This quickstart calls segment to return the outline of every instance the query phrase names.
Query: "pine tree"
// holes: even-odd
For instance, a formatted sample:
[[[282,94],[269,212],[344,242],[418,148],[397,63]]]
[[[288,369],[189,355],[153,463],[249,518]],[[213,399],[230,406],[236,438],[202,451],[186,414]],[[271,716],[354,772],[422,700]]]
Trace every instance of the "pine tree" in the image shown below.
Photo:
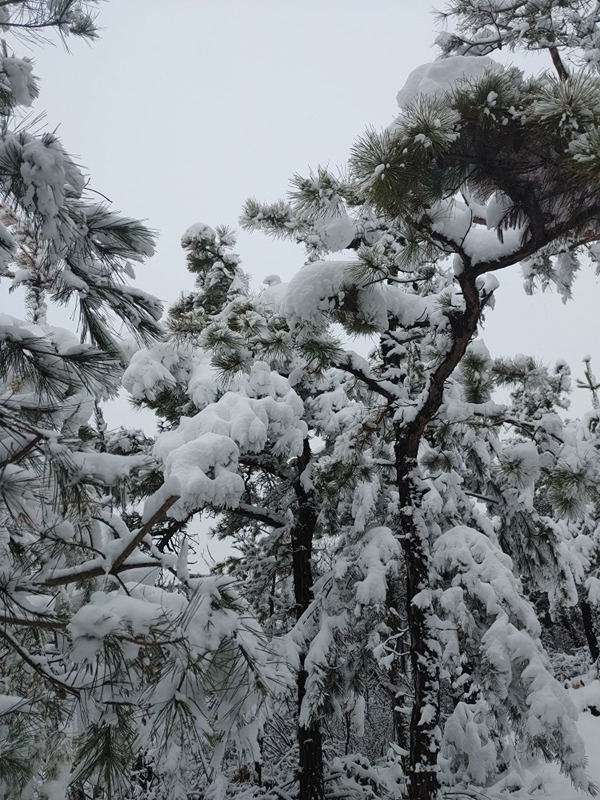
[[[516,567],[533,576],[536,562],[525,532],[547,527],[546,565],[559,569],[567,604],[575,601],[577,564],[565,562],[565,547],[570,535],[548,517],[561,518],[583,484],[557,466],[549,471],[553,509],[517,511],[515,489],[527,506],[526,486],[536,484],[541,445],[511,444],[499,460],[492,449],[472,465],[442,443],[458,419],[491,426],[505,413],[488,402],[468,398],[482,388],[456,383],[457,367],[474,372],[478,352],[469,349],[498,286],[494,272],[525,261],[530,282],[554,283],[567,297],[578,266],[577,254],[597,238],[594,157],[596,79],[586,71],[574,77],[526,79],[520,72],[482,60],[455,56],[415,76],[401,95],[403,110],[396,123],[381,135],[370,131],[353,149],[348,183],[321,173],[297,184],[288,202],[266,206],[250,200],[242,220],[248,226],[309,241],[310,262],[293,280],[286,298],[289,324],[309,336],[336,321],[354,335],[371,331],[380,334],[379,360],[369,363],[339,354],[330,362],[354,375],[379,401],[394,446],[390,465],[397,494],[396,511],[388,520],[402,547],[406,606],[390,609],[406,621],[410,636],[410,677],[413,697],[406,769],[410,800],[432,799],[439,793],[443,726],[453,724],[442,703],[448,674],[443,666],[445,602],[435,582],[449,580],[459,589],[456,561],[438,576],[437,553],[453,530],[468,542],[465,520],[500,553],[502,546],[516,558]],[[567,699],[560,726],[548,726],[530,691],[537,678],[520,690],[539,711],[539,736],[527,737],[531,723],[511,727],[525,732],[526,746],[554,754],[577,783],[585,788],[584,759]],[[490,528],[469,499],[493,487],[507,509]],[[328,249],[321,232],[343,231],[331,249],[358,249],[354,264],[315,260]],[[465,693],[471,699],[483,696],[491,713],[495,683],[481,677]],[[519,635],[528,637],[534,654],[539,646],[539,628],[527,621],[534,610],[526,602]],[[532,656],[527,669],[532,676],[544,673],[560,696],[542,656]],[[470,685],[474,658],[487,658],[480,649],[476,657],[462,650],[464,686]],[[512,761],[504,746],[493,747],[499,759],[491,771],[499,775]],[[420,76],[438,81],[437,93],[421,95],[415,87]],[[527,408],[528,419],[510,424],[538,429],[539,408]],[[480,473],[468,493],[459,488],[475,466]],[[512,535],[522,526],[522,551],[514,551]],[[505,371],[518,383],[518,367],[513,363]],[[431,468],[449,473],[445,480],[428,475]],[[523,594],[523,586],[514,584],[511,593]],[[540,479],[538,496],[548,495]],[[487,635],[475,636],[480,648]],[[453,509],[446,519],[439,510]]]
[[[158,466],[144,437],[131,432],[107,432],[100,403],[115,393],[135,342],[122,344],[127,330],[140,345],[161,339],[159,302],[126,282],[134,276],[132,265],[152,255],[154,235],[141,223],[116,213],[87,188],[86,178],[54,134],[31,132],[19,116],[38,94],[31,62],[8,53],[13,36],[37,39],[46,35],[96,37],[92,1],[24,2],[4,3],[0,11],[3,35],[0,137],[2,278],[26,294],[27,319],[0,315],[0,546],[2,555],[0,650],[2,663],[0,698],[0,795],[4,798],[99,797],[183,796],[177,750],[188,741],[226,741],[235,733],[244,743],[262,704],[270,674],[262,638],[230,578],[218,577],[198,583],[165,549],[171,535],[161,525],[170,497],[140,514],[139,502],[160,485]],[[68,304],[79,313],[81,338],[50,323],[52,306]]]
[[[575,442],[555,412],[564,406],[569,374],[561,364],[553,375],[526,358],[493,362],[484,346],[460,327],[462,298],[451,288],[456,276],[429,247],[411,241],[403,221],[379,212],[349,184],[323,173],[302,182],[287,203],[277,203],[278,225],[308,242],[309,262],[286,288],[273,275],[263,295],[253,298],[228,249],[233,240],[204,226],[195,226],[184,237],[192,265],[202,263],[197,292],[183,298],[171,313],[172,341],[136,355],[126,382],[140,401],[157,404],[170,428],[156,443],[171,492],[178,461],[189,466],[188,448],[202,452],[216,430],[229,441],[220,445],[221,466],[197,466],[214,482],[224,468],[231,493],[218,491],[210,480],[190,483],[187,471],[178,473],[178,499],[190,515],[203,508],[222,515],[216,529],[223,536],[233,536],[242,559],[231,558],[227,570],[242,577],[245,592],[269,636],[289,630],[300,644],[299,726],[314,734],[315,719],[345,719],[360,731],[360,700],[370,676],[390,694],[389,717],[397,749],[372,769],[362,754],[358,760],[330,757],[323,766],[323,777],[351,786],[384,795],[400,791],[398,759],[403,763],[409,791],[424,792],[433,777],[444,785],[529,791],[515,745],[556,758],[579,786],[589,787],[583,768],[586,759],[573,723],[575,710],[553,675],[541,643],[532,594],[543,592],[554,610],[572,607],[594,556],[593,536],[579,536],[579,553],[566,557],[575,533],[558,520],[573,488],[559,476],[566,449],[552,446],[553,436]],[[303,464],[277,445],[281,431],[253,438],[254,414],[277,384],[288,397],[293,377],[305,457],[310,460],[310,506],[296,505],[303,492],[294,487],[293,470]],[[454,374],[448,374],[417,441],[417,453],[407,473],[405,427],[414,438],[415,409],[431,396],[432,379],[452,352],[447,339],[460,334],[465,348]],[[379,346],[368,360],[343,347],[333,334],[333,322],[355,333],[380,332]],[[438,747],[426,782],[415,767],[425,721],[436,721],[426,745]],[[416,533],[429,547],[421,589],[397,579],[414,568]],[[243,224],[271,229],[274,209],[250,201]],[[319,261],[329,249],[347,246],[358,251],[351,262]],[[301,771],[298,795],[316,798],[323,788]],[[510,407],[492,401],[495,386],[515,386]],[[310,536],[294,547],[295,513],[302,523],[312,519]],[[494,284],[477,287],[480,313],[491,304]],[[307,432],[321,436],[325,447],[315,455],[306,450]],[[273,710],[266,717],[261,746],[275,728],[281,719]],[[327,534],[330,542],[315,561],[309,557],[316,541]],[[295,573],[299,551],[308,557],[309,572]],[[400,506],[399,474],[412,491]],[[343,230],[343,235],[323,244],[323,231]],[[213,306],[204,286],[217,288],[221,299]],[[422,623],[431,653],[419,651]],[[284,547],[286,508],[292,547]],[[596,460],[582,480],[591,488]],[[557,705],[551,714],[543,698],[548,693]],[[288,610],[296,608],[296,625],[290,626]],[[333,183],[342,199],[331,201]],[[362,749],[364,738],[349,736]]]
[[[200,448],[211,430],[229,436],[229,446],[240,453],[233,463],[228,459],[227,469],[240,478],[235,498],[208,490],[211,480],[187,502],[186,522],[202,510],[218,516],[215,535],[232,540],[238,554],[222,567],[228,575],[244,580],[244,595],[249,600],[273,646],[285,636],[297,650],[296,703],[299,793],[304,798],[323,797],[324,785],[321,719],[305,709],[310,676],[305,664],[318,613],[312,587],[316,576],[312,549],[317,546],[319,497],[311,476],[317,458],[309,442],[309,420],[315,425],[315,412],[307,406],[313,393],[323,394],[342,388],[321,377],[302,384],[303,363],[291,340],[289,326],[277,311],[277,280],[272,277],[273,288],[258,296],[252,295],[232,248],[235,240],[230,232],[200,224],[190,227],[182,239],[191,272],[196,275],[196,290],[182,296],[169,313],[170,339],[153,348],[136,354],[124,380],[136,401],[156,409],[170,430],[158,437],[156,448],[171,454],[171,436],[183,436]],[[275,746],[269,738],[277,713],[260,737],[263,754]],[[259,765],[256,778],[262,781],[267,775]],[[196,432],[185,433],[191,421]],[[296,392],[290,383],[293,375]]]
[[[294,178],[287,201],[246,203],[241,225],[304,243],[308,261],[287,287],[272,275],[263,293],[251,293],[228,229],[196,225],[182,239],[197,286],[170,310],[167,337],[156,343],[158,308],[152,299],[123,285],[129,261],[150,254],[151,236],[142,226],[86,201],[81,174],[55,138],[5,130],[2,140],[4,273],[26,289],[29,321],[8,320],[3,329],[3,545],[8,577],[3,589],[5,666],[2,714],[9,730],[0,761],[3,795],[13,797],[65,787],[111,797],[185,796],[189,788],[236,794],[236,781],[250,783],[249,794],[273,796],[288,788],[302,800],[323,800],[326,784],[337,794],[435,800],[445,791],[530,797],[533,787],[522,755],[555,759],[578,787],[591,791],[573,705],[554,675],[542,642],[539,608],[551,615],[582,613],[593,657],[593,613],[599,599],[597,413],[580,422],[563,421],[569,370],[561,364],[552,372],[525,357],[494,360],[478,337],[499,285],[494,273],[522,264],[529,290],[554,286],[568,299],[583,254],[597,261],[598,81],[593,72],[597,21],[589,4],[455,2],[445,16],[457,29],[439,39],[445,59],[416,71],[400,95],[401,115],[386,132],[368,131],[354,147],[346,176],[323,170]],[[116,386],[127,358],[106,318],[110,315],[130,326],[147,346],[134,355],[123,380],[136,401],[156,410],[162,422],[154,443],[133,432],[108,433],[97,400]],[[191,521],[203,513],[213,516],[216,534],[233,540],[237,552],[208,576],[190,572]],[[88,3],[15,3],[27,30],[40,26],[93,36]],[[530,77],[485,57],[497,47],[547,49],[557,74]],[[84,340],[78,344],[46,322],[46,300],[79,303]],[[29,69],[6,60],[8,123],[18,93],[27,102],[36,91]],[[373,350],[365,358],[352,350],[346,337],[369,337]],[[297,757],[272,759],[279,741],[297,747]],[[363,721],[377,715],[380,736],[369,739]],[[510,400],[494,402],[497,387],[509,387]],[[588,367],[586,384],[595,399],[595,379]],[[231,769],[234,747],[242,766]]]

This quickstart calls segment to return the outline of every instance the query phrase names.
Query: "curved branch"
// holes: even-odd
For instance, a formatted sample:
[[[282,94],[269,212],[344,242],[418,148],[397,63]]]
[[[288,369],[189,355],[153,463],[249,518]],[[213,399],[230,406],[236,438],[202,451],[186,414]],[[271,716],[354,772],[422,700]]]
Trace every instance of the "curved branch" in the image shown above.
[[[352,359],[349,355],[345,360],[340,361],[334,364],[335,367],[351,374],[363,383],[374,392],[382,396],[391,402],[397,399],[396,395],[390,390],[385,387],[382,382],[370,376],[352,363]]]
[[[45,680],[49,682],[57,688],[75,697],[79,697],[79,690],[61,680],[52,673],[45,670],[40,663],[25,650],[21,646],[7,631],[0,628],[0,636],[28,666]]]

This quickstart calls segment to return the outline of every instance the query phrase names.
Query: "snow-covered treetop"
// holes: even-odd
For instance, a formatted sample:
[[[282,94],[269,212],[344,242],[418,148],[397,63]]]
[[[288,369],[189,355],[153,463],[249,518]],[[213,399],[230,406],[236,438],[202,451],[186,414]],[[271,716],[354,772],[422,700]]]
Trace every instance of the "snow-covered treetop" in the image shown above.
[[[487,0],[450,0],[439,14],[440,19],[450,28],[438,37],[437,42],[445,55],[452,53],[481,56],[502,48],[536,50],[548,49],[560,76],[566,78],[567,70],[564,61],[576,64],[588,65],[596,70],[600,69],[600,34],[597,2],[593,0]]]
[[[419,66],[410,73],[404,85],[397,95],[397,103],[401,110],[413,104],[422,95],[426,95],[431,99],[443,97],[446,92],[453,89],[458,82],[470,79],[475,80],[482,78],[485,74],[496,69],[502,69],[501,65],[488,57],[467,57],[460,55],[455,55]]]
[[[380,134],[370,130],[355,146],[351,161],[353,175],[375,208],[402,220],[410,238],[434,244],[438,251],[455,252],[461,257],[459,269],[472,268],[475,274],[508,266],[536,254],[538,268],[544,255],[573,249],[598,237],[597,214],[592,187],[600,157],[598,79],[588,72],[561,80],[546,74],[532,80],[513,67],[504,68],[489,62],[479,66],[480,58],[454,56],[416,70],[399,96],[403,109],[393,126]],[[555,276],[566,283],[566,293],[577,264],[569,267],[563,259]]]

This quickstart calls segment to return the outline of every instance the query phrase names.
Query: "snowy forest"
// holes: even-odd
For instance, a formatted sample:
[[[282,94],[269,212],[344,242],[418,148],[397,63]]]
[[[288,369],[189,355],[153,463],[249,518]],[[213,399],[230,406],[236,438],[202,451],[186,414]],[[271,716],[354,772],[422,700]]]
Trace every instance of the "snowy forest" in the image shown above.
[[[600,4],[594,0],[447,0],[432,19],[433,61],[414,68],[398,94],[395,120],[384,131],[365,127],[339,171],[319,166],[291,177],[286,198],[241,199],[239,220],[199,220],[181,233],[189,283],[167,309],[144,289],[143,264],[151,261],[159,231],[120,212],[96,189],[71,147],[30,111],[45,77],[36,75],[35,50],[99,38],[103,4],[96,0],[0,0],[0,280],[14,301],[0,313],[0,800],[573,800],[597,795],[600,701],[600,387],[591,357],[574,374],[563,360],[549,367],[530,355],[494,356],[483,339],[504,271],[519,271],[527,294],[553,291],[569,302],[580,270],[600,274]],[[236,253],[235,227],[255,235],[290,240],[304,265],[286,282],[273,273],[258,287]],[[152,430],[107,424],[106,406],[120,393],[155,418]],[[200,557],[200,530],[223,542],[225,557],[209,565]],[[586,394],[588,411],[576,418],[568,409],[575,386]],[[530,72],[513,64],[521,53],[536,53]]]

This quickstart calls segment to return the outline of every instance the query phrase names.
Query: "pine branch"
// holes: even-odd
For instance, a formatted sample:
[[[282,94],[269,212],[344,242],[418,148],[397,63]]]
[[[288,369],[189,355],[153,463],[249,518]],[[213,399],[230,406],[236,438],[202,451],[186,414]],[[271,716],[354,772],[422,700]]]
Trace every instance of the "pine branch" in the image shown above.
[[[397,395],[390,389],[383,385],[383,382],[378,380],[371,376],[354,364],[352,356],[348,355],[344,360],[339,361],[334,365],[339,369],[351,374],[359,380],[372,391],[384,397],[387,401],[391,403],[397,400]],[[389,381],[384,382],[389,386]]]
[[[89,579],[96,577],[111,575],[115,576],[126,570],[145,568],[156,568],[162,566],[156,561],[148,561],[125,564],[125,562],[155,525],[179,498],[178,496],[169,496],[157,510],[142,526],[142,527],[132,534],[120,553],[113,559],[111,567],[107,570],[107,563],[104,558],[95,560],[70,569],[56,571],[54,575],[41,581],[41,585],[47,587],[67,585],[71,583]]]
[[[67,693],[75,697],[79,697],[80,690],[61,680],[52,673],[44,669],[40,662],[29,654],[16,640],[15,638],[4,629],[0,628],[0,636],[19,657],[35,672],[46,681],[50,683],[58,689]]]
[[[259,521],[275,528],[284,528],[288,523],[284,517],[270,513],[267,508],[255,506],[244,503],[240,503],[238,506],[232,509],[230,513],[239,514],[249,519]]]
[[[38,434],[19,450],[11,455],[8,459],[0,464],[0,468],[6,464],[13,464],[18,462],[27,457],[32,451],[36,449],[37,445],[43,440],[42,434]]]
[[[17,627],[54,630],[64,630],[66,623],[57,619],[49,619],[43,616],[33,617],[29,618],[17,617],[12,615],[0,614],[0,623]]]

